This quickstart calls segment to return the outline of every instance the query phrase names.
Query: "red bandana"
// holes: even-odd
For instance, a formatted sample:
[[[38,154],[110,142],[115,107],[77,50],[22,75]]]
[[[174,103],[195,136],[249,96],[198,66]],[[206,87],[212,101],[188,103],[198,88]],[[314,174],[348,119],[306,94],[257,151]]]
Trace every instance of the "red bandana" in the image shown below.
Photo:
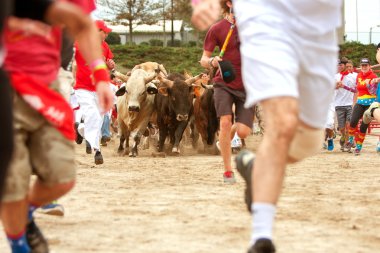
[[[62,96],[57,92],[51,89],[45,84],[22,73],[14,73],[10,73],[12,86],[15,90],[24,100],[27,103],[33,108],[40,113],[69,140],[75,140],[74,123],[74,119],[73,112],[70,106]]]

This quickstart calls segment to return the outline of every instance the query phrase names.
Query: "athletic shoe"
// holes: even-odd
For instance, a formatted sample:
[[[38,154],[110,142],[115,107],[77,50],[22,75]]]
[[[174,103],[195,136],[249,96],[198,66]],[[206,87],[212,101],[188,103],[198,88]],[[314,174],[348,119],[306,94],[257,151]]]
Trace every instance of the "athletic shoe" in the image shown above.
[[[351,153],[351,148],[353,148],[355,146],[354,143],[348,142],[345,144],[344,151],[347,152]]]
[[[107,146],[107,139],[106,138],[108,137],[104,136],[101,138],[100,144],[103,146]]]
[[[376,150],[379,155],[380,153],[380,140],[377,144]]]
[[[243,150],[236,156],[235,160],[237,169],[239,173],[243,178],[246,184],[245,193],[245,202],[247,206],[248,211],[251,212],[252,196],[251,191],[252,193],[252,176],[251,178],[255,155],[251,152],[247,150]]]
[[[361,150],[357,148],[354,150],[354,155],[356,156],[360,155]]]
[[[327,145],[324,141],[323,145],[323,149],[327,149]]]
[[[100,151],[98,150],[97,150],[94,157],[95,163],[97,165],[102,164],[104,163],[102,155]]]
[[[341,145],[341,147],[342,152],[344,147],[345,141],[345,137],[346,136],[342,135],[339,141],[340,147]]]
[[[223,175],[224,183],[231,184],[237,183],[236,182],[236,180],[233,172],[231,171],[225,171]]]
[[[33,219],[27,224],[26,231],[26,235],[27,241],[31,249],[31,253],[48,253],[49,249],[47,241]]]
[[[91,154],[92,153],[92,149],[90,144],[86,139],[86,152],[87,154]]]
[[[363,117],[363,123],[368,124],[373,120],[372,111],[374,109],[379,109],[380,107],[380,103],[378,102],[373,102],[368,109],[364,112]]]
[[[60,216],[64,216],[64,209],[63,205],[62,205],[55,203],[50,203],[42,207],[38,209],[37,208],[38,212],[49,215]]]
[[[328,145],[327,150],[329,151],[333,151],[334,150],[334,146],[333,139],[329,139],[328,141]]]
[[[258,239],[255,243],[249,250],[248,253],[274,253],[276,252],[275,247],[271,240],[269,239],[261,238],[263,239]]]
[[[79,123],[77,122],[75,122],[75,126],[76,136],[75,142],[78,144],[81,144],[83,141],[83,139],[82,134],[81,136],[78,130]]]

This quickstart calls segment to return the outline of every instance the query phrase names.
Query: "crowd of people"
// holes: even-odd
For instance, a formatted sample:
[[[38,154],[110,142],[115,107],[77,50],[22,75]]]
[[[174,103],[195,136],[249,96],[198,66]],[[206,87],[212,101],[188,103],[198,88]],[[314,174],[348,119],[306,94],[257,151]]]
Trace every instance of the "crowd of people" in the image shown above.
[[[342,56],[336,65],[338,50],[334,31],[340,24],[341,0],[323,1],[308,0],[302,6],[294,0],[258,0],[254,1],[236,0],[193,0],[193,23],[200,29],[207,29],[200,64],[212,73],[215,107],[219,123],[219,148],[224,166],[223,181],[228,184],[236,182],[233,170],[231,149],[236,141],[246,138],[252,131],[255,105],[261,103],[265,125],[265,134],[256,154],[243,149],[236,157],[236,168],[246,182],[245,201],[252,216],[252,232],[249,253],[275,253],[272,233],[277,203],[280,196],[286,165],[300,161],[318,152],[323,144],[324,136],[329,151],[334,150],[334,137],[337,125],[340,136],[339,144],[342,151],[360,155],[369,123],[375,119],[380,123],[380,79],[371,69],[369,58],[361,58],[360,69],[354,70],[353,62]],[[124,82],[112,74],[116,67],[113,54],[105,40],[111,29],[101,20],[93,21],[88,14],[96,8],[93,0],[76,0],[62,1],[40,0],[29,1],[5,0],[0,5],[0,78],[0,115],[5,120],[2,125],[0,149],[0,175],[1,219],[12,253],[49,253],[48,243],[34,220],[33,213],[37,210],[47,213],[52,210],[63,212],[63,208],[55,201],[74,188],[76,174],[74,140],[78,145],[85,141],[87,154],[94,154],[95,165],[104,163],[101,147],[111,140],[111,128],[116,126],[117,110],[115,92]],[[71,64],[75,80],[68,99],[61,95],[59,71],[67,71]],[[380,43],[377,48],[376,57],[380,64]],[[219,48],[219,55],[214,55],[215,48]],[[31,184],[32,174],[37,177]],[[380,152],[380,140],[376,151]],[[218,20],[221,11],[223,18]]]

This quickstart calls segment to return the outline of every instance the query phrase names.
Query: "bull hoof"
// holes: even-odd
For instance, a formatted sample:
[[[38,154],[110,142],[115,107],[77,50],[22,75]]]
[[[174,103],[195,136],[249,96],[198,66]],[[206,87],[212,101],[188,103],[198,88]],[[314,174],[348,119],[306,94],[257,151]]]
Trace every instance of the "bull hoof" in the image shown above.
[[[136,153],[132,152],[130,154],[129,152],[129,157],[136,157],[138,155]]]
[[[179,148],[175,147],[172,148],[172,153],[178,153],[179,155],[180,152]]]
[[[118,148],[117,153],[120,155],[122,155],[124,151],[124,148]]]

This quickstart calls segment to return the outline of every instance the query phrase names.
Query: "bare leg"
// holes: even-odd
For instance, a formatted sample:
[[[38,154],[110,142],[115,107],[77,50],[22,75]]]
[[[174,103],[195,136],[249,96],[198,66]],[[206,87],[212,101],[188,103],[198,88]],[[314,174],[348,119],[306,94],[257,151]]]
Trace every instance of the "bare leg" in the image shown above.
[[[220,127],[219,138],[220,150],[223,160],[224,167],[225,171],[232,171],[231,160],[231,136],[232,122],[231,124],[232,116],[230,115],[220,116]]]

